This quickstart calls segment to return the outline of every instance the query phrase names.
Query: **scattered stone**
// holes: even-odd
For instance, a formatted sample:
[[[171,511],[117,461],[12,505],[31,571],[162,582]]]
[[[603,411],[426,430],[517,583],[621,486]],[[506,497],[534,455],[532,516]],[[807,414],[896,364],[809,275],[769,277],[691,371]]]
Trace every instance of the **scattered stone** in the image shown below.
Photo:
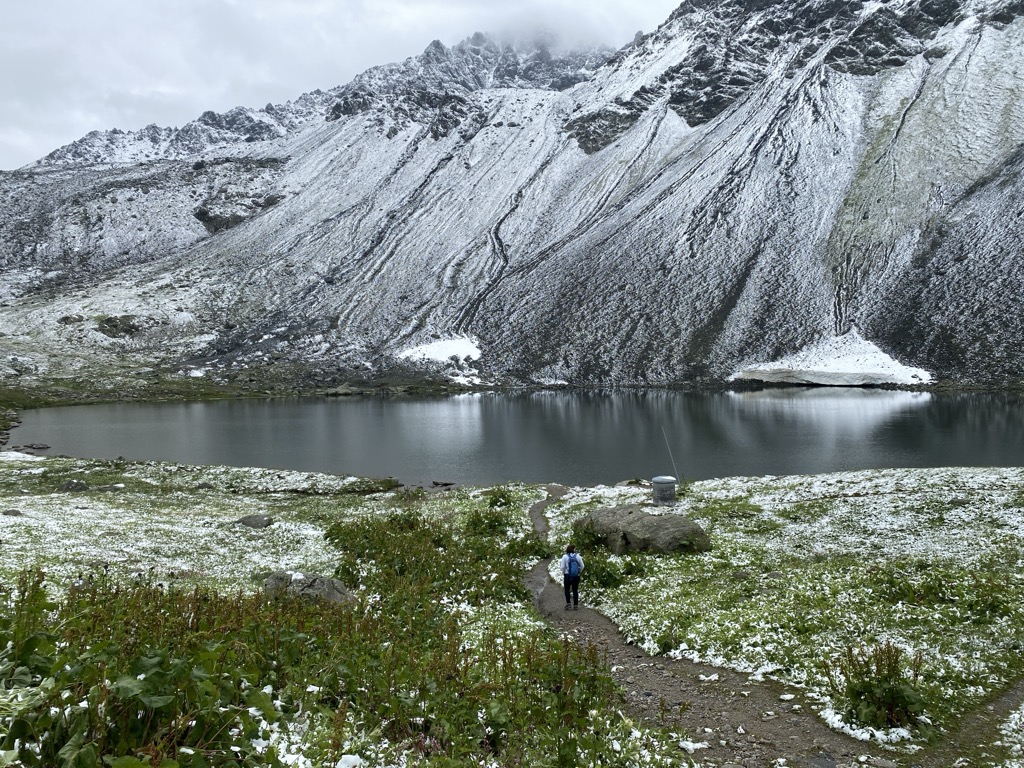
[[[837,768],[837,764],[834,758],[828,753],[823,751],[821,753],[810,758],[809,764],[810,768]]]
[[[270,596],[280,596],[287,595],[336,604],[343,604],[352,601],[353,597],[341,581],[327,576],[286,571],[280,571],[272,574],[265,580],[264,587],[265,593]]]
[[[592,525],[595,533],[603,538],[606,545],[616,554],[638,551],[646,551],[664,554],[676,552],[705,552],[711,549],[709,537],[700,525],[689,519],[673,513],[655,515],[645,511],[640,504],[622,506],[595,510],[582,520]]]
[[[124,315],[122,316],[111,316],[103,318],[97,323],[96,330],[101,333],[111,338],[124,338],[133,336],[141,331],[142,328],[137,317],[133,315]]]
[[[362,390],[356,387],[348,385],[342,385],[325,391],[324,394],[328,397],[348,397],[362,394]]]
[[[247,515],[235,521],[238,524],[255,529],[261,529],[266,528],[274,523],[274,519],[266,515]]]
[[[12,517],[24,516],[20,510],[11,508],[13,509],[6,509],[1,512],[0,511],[0,515]]]
[[[89,486],[84,481],[78,480],[68,480],[58,488],[59,491],[70,492],[80,492],[89,490]]]
[[[196,490],[213,490],[216,488],[212,483],[205,481],[198,483],[195,487]]]

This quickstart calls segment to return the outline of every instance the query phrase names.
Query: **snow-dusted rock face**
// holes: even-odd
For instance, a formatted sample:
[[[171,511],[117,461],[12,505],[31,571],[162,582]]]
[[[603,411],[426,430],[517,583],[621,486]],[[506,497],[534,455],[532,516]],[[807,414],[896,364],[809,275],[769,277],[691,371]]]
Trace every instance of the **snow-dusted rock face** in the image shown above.
[[[687,0],[659,29],[617,52],[567,53],[538,46],[504,46],[478,35],[450,48],[433,42],[420,57],[370,70],[345,86],[304,96],[280,107],[206,114],[183,128],[92,134],[23,170],[0,177],[0,323],[5,349],[188,360],[205,371],[282,358],[332,371],[375,370],[404,351],[445,340],[472,338],[481,355],[472,364],[483,378],[598,384],[718,380],[811,349],[824,350],[855,327],[883,356],[942,380],[1005,385],[1022,381],[1024,207],[1024,6],[1016,0],[891,0],[887,2]],[[131,316],[135,334],[114,340],[97,329],[109,316]]]

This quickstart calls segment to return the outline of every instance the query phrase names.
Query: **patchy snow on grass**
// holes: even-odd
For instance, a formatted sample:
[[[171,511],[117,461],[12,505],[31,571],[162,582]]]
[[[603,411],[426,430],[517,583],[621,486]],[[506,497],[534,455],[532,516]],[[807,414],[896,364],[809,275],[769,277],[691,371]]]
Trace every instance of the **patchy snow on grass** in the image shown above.
[[[834,386],[858,386],[891,384],[904,385],[925,384],[932,380],[931,374],[923,369],[905,366],[882,351],[878,346],[862,337],[855,327],[844,335],[825,339],[807,348],[776,361],[751,365],[736,372],[729,377],[729,381],[752,380],[772,383],[811,384]]]
[[[0,456],[0,507],[19,514],[0,515],[0,537],[4,549],[0,577],[12,578],[23,567],[41,567],[51,576],[51,583],[67,583],[84,570],[102,565],[120,574],[150,573],[158,579],[191,583],[203,582],[226,588],[258,588],[267,574],[279,570],[331,573],[337,556],[323,538],[323,528],[334,512],[329,498],[318,497],[349,487],[354,479],[306,473],[153,463],[123,464],[45,458],[4,451]],[[265,529],[252,529],[235,522],[246,515],[269,515],[274,523]],[[76,479],[86,484],[87,491],[61,490],[65,482]]]
[[[998,768],[1024,768],[1024,707],[1013,712],[1010,716],[1000,727],[1000,739],[996,744],[1010,753],[1012,757],[998,765]]]
[[[618,587],[602,589],[584,584],[588,599],[617,623],[627,639],[652,654],[664,654],[746,672],[754,679],[770,677],[802,690],[832,727],[866,740],[914,749],[917,732],[906,728],[872,729],[847,720],[849,710],[824,672],[829,665],[836,671],[847,647],[867,650],[887,642],[901,650],[905,670],[918,652],[922,661],[920,687],[929,703],[921,722],[949,723],[1024,675],[1024,666],[1017,651],[1024,614],[1024,468],[950,469],[873,470],[810,476],[716,479],[689,484],[675,507],[654,510],[687,516],[701,524],[711,535],[713,551],[697,555],[658,556],[645,553],[607,557],[607,567],[627,575]],[[572,522],[596,507],[650,501],[644,488],[577,489],[547,509],[553,542],[569,541]]]

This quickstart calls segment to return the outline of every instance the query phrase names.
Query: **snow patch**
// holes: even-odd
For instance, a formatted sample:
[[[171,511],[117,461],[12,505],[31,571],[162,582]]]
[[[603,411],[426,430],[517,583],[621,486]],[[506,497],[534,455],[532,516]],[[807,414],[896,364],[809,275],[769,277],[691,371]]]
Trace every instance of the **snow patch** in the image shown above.
[[[826,339],[778,361],[752,365],[733,373],[728,380],[753,380],[773,383],[812,384],[831,386],[862,386],[891,384],[908,385],[929,383],[932,379],[931,374],[923,369],[905,366],[862,337],[856,327],[846,334]]]
[[[448,361],[452,356],[462,359],[468,358],[472,360],[478,360],[482,352],[475,340],[469,337],[454,337],[454,338],[436,341],[406,349],[397,355],[401,359],[442,362]]]

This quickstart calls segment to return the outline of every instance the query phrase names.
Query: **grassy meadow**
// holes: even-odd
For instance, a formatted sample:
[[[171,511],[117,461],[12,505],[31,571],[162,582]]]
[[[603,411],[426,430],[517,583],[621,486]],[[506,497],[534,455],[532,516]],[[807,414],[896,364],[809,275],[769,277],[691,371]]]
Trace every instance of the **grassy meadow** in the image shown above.
[[[780,680],[810,699],[833,727],[891,748],[894,761],[909,761],[962,717],[1022,680],[1024,634],[1024,471],[1016,469],[883,470],[807,477],[721,479],[687,484],[674,511],[696,518],[711,534],[713,551],[697,556],[611,555],[574,522],[593,506],[643,501],[649,492],[635,488],[577,488],[548,509],[550,542],[539,540],[529,523],[529,507],[546,496],[542,488],[521,485],[427,493],[370,480],[271,470],[45,458],[0,452],[0,755],[0,766],[245,766],[532,765],[656,766],[694,764],[691,735],[642,726],[621,714],[622,697],[597,653],[562,641],[537,615],[521,576],[572,537],[586,553],[586,600],[616,621],[627,637],[650,653],[689,658]],[[335,608],[262,595],[263,579],[276,570],[337,575],[353,599]],[[969,765],[1016,768],[1024,741],[1023,713],[1015,713],[993,734],[980,734]],[[272,526],[252,530],[234,521],[249,514],[271,515]]]

